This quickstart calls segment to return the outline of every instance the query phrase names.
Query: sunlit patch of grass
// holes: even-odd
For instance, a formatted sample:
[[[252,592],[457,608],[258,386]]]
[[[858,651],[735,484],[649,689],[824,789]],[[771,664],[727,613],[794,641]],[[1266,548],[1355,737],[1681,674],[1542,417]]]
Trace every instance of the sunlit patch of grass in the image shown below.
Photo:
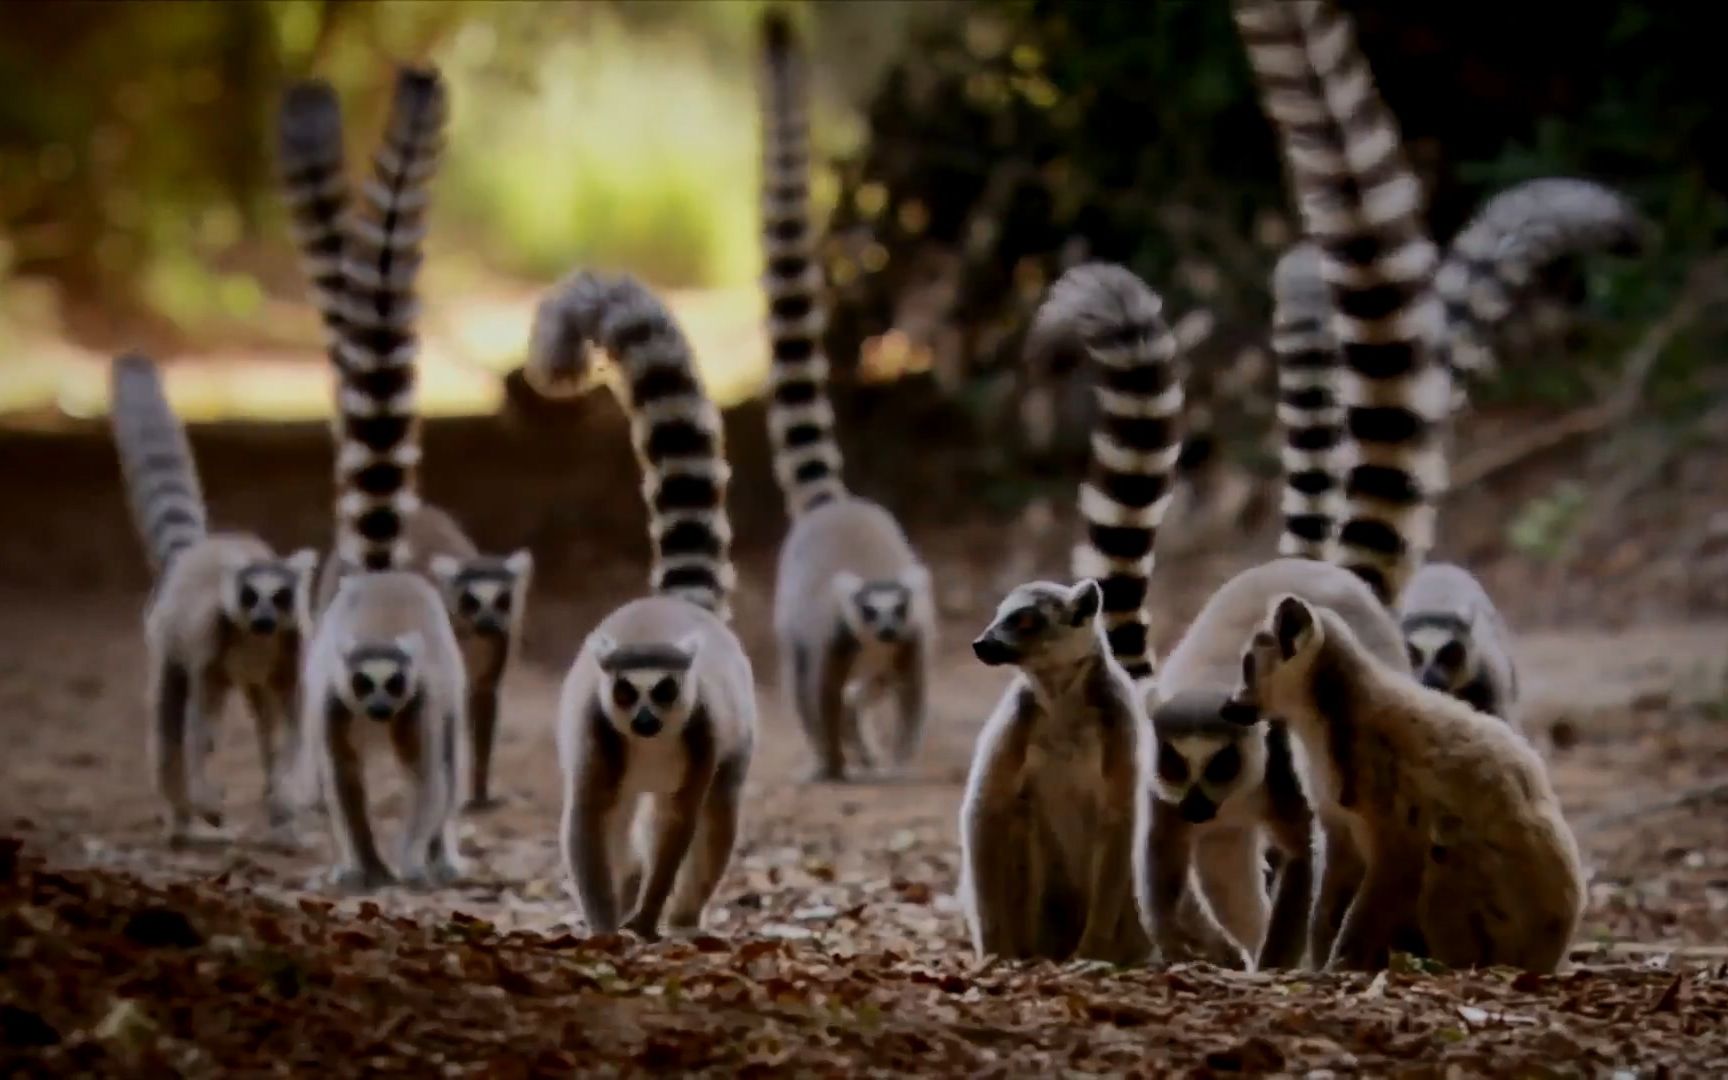
[[[586,13],[581,32],[545,46],[526,79],[497,69],[496,53],[458,34],[441,60],[453,84],[452,148],[440,180],[452,205],[485,208],[490,232],[478,239],[501,264],[534,275],[555,275],[577,264],[626,268],[650,280],[675,285],[738,284],[755,278],[760,258],[756,233],[757,145],[754,86],[724,68],[698,33],[673,23],[652,34],[627,31],[616,18],[598,9]]]

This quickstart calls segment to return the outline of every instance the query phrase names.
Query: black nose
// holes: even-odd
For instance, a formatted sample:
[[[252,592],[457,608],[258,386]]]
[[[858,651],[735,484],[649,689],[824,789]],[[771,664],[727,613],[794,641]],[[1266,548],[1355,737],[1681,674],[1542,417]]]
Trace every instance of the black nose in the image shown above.
[[[394,712],[390,703],[380,702],[374,702],[366,706],[366,715],[372,719],[380,721],[390,719]]]
[[[631,721],[631,731],[640,737],[651,737],[658,734],[663,728],[663,722],[650,710],[645,708],[637,710]]]
[[[274,616],[260,615],[252,618],[249,625],[252,632],[261,635],[273,633],[278,625]]]
[[[976,639],[972,644],[973,650],[978,660],[989,666],[998,666],[1012,662],[1015,653],[1010,648],[992,637],[987,636]]]
[[[887,643],[893,643],[898,640],[899,634],[896,628],[890,627],[882,627],[877,629],[876,636],[880,642]]]
[[[1212,820],[1216,814],[1216,807],[1211,800],[1196,788],[1190,790],[1180,803],[1178,809],[1181,817],[1187,822],[1197,824]]]

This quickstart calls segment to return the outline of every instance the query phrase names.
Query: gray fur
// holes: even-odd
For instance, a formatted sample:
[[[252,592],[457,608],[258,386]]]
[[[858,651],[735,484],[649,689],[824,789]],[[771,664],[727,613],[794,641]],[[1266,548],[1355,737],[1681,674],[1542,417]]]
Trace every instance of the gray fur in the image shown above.
[[[1482,711],[1507,721],[1516,731],[1521,728],[1517,712],[1519,690],[1512,636],[1509,628],[1478,579],[1464,568],[1452,564],[1430,563],[1413,577],[1400,600],[1398,612],[1415,676],[1426,685],[1448,692]],[[1452,652],[1462,653],[1462,660],[1452,663]],[[1457,648],[1449,649],[1443,643],[1457,642]]]
[[[1135,909],[1130,868],[1134,829],[1134,765],[1137,745],[1150,734],[1140,694],[1111,654],[1100,627],[1101,589],[1086,579],[1072,588],[1042,581],[1016,587],[999,606],[995,620],[974,643],[974,652],[988,665],[1012,664],[1019,669],[978,738],[961,812],[962,865],[960,893],[975,951],[981,956],[1099,959],[1121,964],[1142,962],[1150,949]]]

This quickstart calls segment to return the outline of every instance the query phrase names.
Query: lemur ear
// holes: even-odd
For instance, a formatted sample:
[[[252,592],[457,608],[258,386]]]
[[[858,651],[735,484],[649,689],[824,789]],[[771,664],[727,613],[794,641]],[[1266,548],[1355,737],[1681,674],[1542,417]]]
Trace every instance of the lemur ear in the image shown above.
[[[1098,615],[1102,602],[1102,590],[1100,584],[1094,579],[1087,578],[1079,582],[1069,591],[1068,600],[1071,610],[1071,626],[1078,627],[1084,625]]]
[[[700,652],[703,642],[702,635],[698,632],[692,631],[679,638],[674,644],[675,648],[686,656],[692,664]]]
[[[427,568],[431,575],[442,585],[449,586],[460,572],[462,565],[460,560],[448,554],[438,554],[431,557],[428,561]]]
[[[412,659],[418,659],[422,652],[424,645],[424,640],[420,631],[416,630],[401,635],[396,638],[396,645]]]
[[[286,565],[297,575],[304,578],[311,576],[317,567],[318,559],[317,550],[310,548],[303,548],[294,552],[284,560]]]
[[[525,578],[531,573],[533,566],[533,557],[527,549],[518,549],[506,558],[503,563],[505,569],[517,578]]]
[[[618,648],[618,643],[614,638],[603,632],[597,631],[590,635],[589,642],[594,656],[599,665],[604,669],[608,660]]]
[[[1286,595],[1277,601],[1272,618],[1272,634],[1283,658],[1292,659],[1305,647],[1315,630],[1315,617],[1313,611],[1300,599],[1292,595]]]
[[[920,592],[926,590],[931,586],[932,576],[928,567],[921,563],[915,563],[901,574],[901,584],[912,592]]]

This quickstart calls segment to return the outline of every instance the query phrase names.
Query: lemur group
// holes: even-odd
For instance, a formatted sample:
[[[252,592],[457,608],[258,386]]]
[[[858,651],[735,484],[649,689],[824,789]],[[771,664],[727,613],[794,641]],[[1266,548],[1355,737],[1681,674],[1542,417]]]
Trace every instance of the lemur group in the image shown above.
[[[1236,575],[1216,590],[1160,666],[1148,640],[1149,581],[1183,431],[1182,359],[1155,292],[1124,267],[1086,262],[1063,273],[1032,316],[1029,352],[1078,345],[1088,356],[1098,404],[1071,583],[1032,582],[1012,589],[972,647],[979,662],[1018,669],[979,734],[959,819],[962,910],[979,955],[1134,963],[1200,961],[1238,968],[1383,968],[1397,950],[1460,967],[1505,965],[1550,972],[1565,958],[1586,898],[1580,856],[1541,759],[1519,728],[1512,643],[1490,597],[1466,568],[1429,562],[1453,419],[1470,379],[1491,366],[1490,335],[1538,270],[1557,258],[1636,248],[1645,227],[1620,195],[1584,179],[1539,179],[1494,197],[1444,252],[1426,235],[1420,189],[1346,17],[1330,0],[1234,0],[1235,19],[1285,162],[1303,235],[1272,277],[1285,487],[1279,556]],[[458,814],[490,804],[500,685],[520,629],[532,558],[481,554],[449,514],[419,500],[415,286],[448,104],[436,70],[402,69],[368,179],[350,192],[339,104],[325,83],[296,83],[282,97],[279,150],[293,233],[324,326],[335,375],[333,550],[280,556],[253,535],[211,531],[188,442],[149,360],[133,353],[113,364],[113,429],[133,511],[157,573],[146,616],[153,767],[173,843],[219,829],[223,810],[205,774],[215,718],[236,689],[254,714],[269,825],[286,833],[323,821],[334,842],[330,889],[443,888],[464,875],[453,829]],[[699,926],[736,845],[759,714],[754,666],[733,629],[727,463],[718,411],[703,391],[687,340],[659,298],[633,278],[578,271],[553,286],[534,315],[526,374],[545,396],[587,391],[597,351],[617,366],[649,516],[651,588],[595,625],[569,667],[552,726],[563,779],[560,850],[587,929],[652,937]],[[779,682],[807,736],[817,783],[915,759],[921,743],[935,626],[931,574],[890,512],[845,487],[821,347],[823,276],[810,210],[807,63],[790,20],[771,11],[763,32],[763,210],[774,468],[790,517],[774,583]],[[362,768],[368,755],[392,756],[408,783],[405,816],[387,862],[374,833]],[[863,719],[879,705],[898,723],[877,748]]]

